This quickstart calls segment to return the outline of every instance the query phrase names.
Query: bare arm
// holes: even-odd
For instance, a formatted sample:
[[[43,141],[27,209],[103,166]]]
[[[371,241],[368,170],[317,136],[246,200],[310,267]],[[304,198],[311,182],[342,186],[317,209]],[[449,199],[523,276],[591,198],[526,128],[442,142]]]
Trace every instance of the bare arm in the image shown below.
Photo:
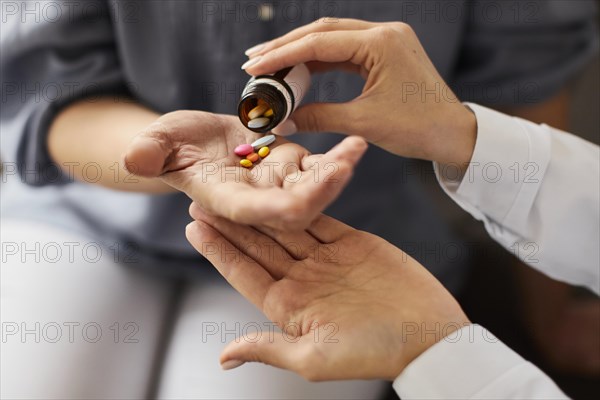
[[[50,128],[48,138],[48,149],[53,160],[76,180],[91,183],[118,190],[152,193],[166,193],[176,191],[158,178],[145,178],[134,176],[124,168],[122,157],[132,138],[157,119],[160,115],[135,102],[122,99],[104,98],[96,101],[82,100],[71,105],[58,114]]]

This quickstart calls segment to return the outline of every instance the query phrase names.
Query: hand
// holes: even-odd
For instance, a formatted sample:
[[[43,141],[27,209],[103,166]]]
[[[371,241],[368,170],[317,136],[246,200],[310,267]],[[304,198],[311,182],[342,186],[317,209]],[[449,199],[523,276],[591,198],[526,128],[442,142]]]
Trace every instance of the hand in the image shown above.
[[[223,369],[234,368],[246,362],[260,362],[294,371],[310,380],[368,379],[375,378],[394,380],[410,362],[438,340],[470,323],[457,302],[429,272],[405,253],[379,237],[352,228],[322,214],[304,232],[285,233],[239,225],[205,213],[193,203],[189,212],[196,221],[187,226],[186,235],[191,244],[212,263],[232,286],[259,308],[287,334],[252,334],[230,343],[220,356]],[[426,328],[429,334],[421,336]]]
[[[290,119],[273,131],[281,134],[290,134],[296,131],[330,131],[362,136],[371,142],[397,155],[446,163],[466,164],[470,161],[474,147],[476,134],[476,120],[474,115],[462,105],[445,83],[429,59],[414,32],[408,25],[400,22],[386,23],[372,23],[358,20],[325,18],[304,26],[254,49],[249,55],[252,59],[244,65],[245,69],[251,75],[272,73],[286,67],[306,63],[313,72],[340,69],[360,74],[366,81],[361,95],[352,101],[341,104],[323,103],[311,104],[298,108]]]
[[[239,165],[240,158],[233,153],[234,148],[240,144],[252,142],[261,136],[244,128],[235,117],[219,115],[196,111],[177,111],[163,116],[132,140],[124,157],[127,170],[144,177],[160,177],[168,184],[186,194],[208,211],[236,222],[289,230],[303,229],[331,202],[335,199],[350,179],[354,168],[366,149],[366,143],[360,137],[347,138],[324,155],[312,155],[304,148],[279,137],[270,148],[272,153],[248,170]]]

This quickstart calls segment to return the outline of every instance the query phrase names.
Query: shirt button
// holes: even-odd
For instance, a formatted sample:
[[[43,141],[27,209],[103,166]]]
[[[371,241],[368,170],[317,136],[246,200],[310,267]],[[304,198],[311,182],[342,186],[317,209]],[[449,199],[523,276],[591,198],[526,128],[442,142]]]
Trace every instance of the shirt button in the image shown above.
[[[259,8],[259,11],[260,19],[265,22],[272,21],[274,17],[274,12],[273,5],[269,3],[262,3]]]

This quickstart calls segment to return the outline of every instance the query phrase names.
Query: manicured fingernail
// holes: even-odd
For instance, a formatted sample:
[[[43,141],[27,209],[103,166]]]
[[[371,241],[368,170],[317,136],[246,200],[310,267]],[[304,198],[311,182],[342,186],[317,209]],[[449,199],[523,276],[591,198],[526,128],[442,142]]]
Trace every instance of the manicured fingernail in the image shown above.
[[[262,58],[261,56],[257,56],[257,57],[247,60],[241,67],[242,70],[244,70],[253,65],[257,63]]]
[[[280,136],[288,136],[297,133],[298,130],[296,125],[293,120],[289,119],[288,119],[282,123],[272,130],[273,133]]]
[[[244,364],[246,362],[239,360],[228,360],[221,364],[222,369],[225,370],[230,370],[238,367]]]
[[[265,43],[261,43],[261,44],[256,45],[246,50],[244,54],[247,56],[251,56],[251,55],[256,53],[260,51],[265,47]]]

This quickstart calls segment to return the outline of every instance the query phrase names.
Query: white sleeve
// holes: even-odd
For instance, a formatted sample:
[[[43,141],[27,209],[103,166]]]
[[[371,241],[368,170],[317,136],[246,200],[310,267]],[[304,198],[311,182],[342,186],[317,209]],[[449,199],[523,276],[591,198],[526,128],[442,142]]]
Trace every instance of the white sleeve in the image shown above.
[[[563,399],[567,398],[551,379],[535,366],[524,359],[500,341],[496,337],[479,325],[469,325],[449,335],[430,348],[409,364],[393,384],[394,389],[401,399]]]
[[[478,130],[476,143],[470,166],[464,176],[458,177],[456,166],[433,164],[439,181],[448,195],[475,218],[482,221],[491,237],[530,266],[555,279],[590,288],[598,295],[600,288],[600,147],[568,133],[497,112],[475,104],[467,104],[477,116]]]

